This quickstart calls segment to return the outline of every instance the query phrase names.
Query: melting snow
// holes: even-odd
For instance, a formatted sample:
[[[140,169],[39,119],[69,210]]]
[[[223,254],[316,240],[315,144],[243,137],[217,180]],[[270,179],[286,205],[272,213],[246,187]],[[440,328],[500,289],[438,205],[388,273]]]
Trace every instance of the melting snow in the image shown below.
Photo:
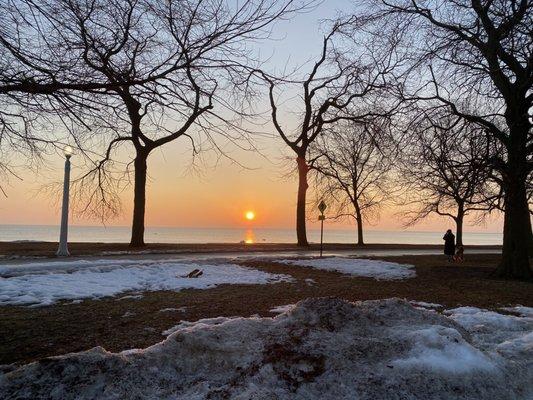
[[[221,324],[234,319],[238,318],[240,317],[216,317],[214,318],[209,318],[201,319],[197,321],[193,322],[189,321],[182,321],[178,324],[173,327],[166,330],[162,332],[162,335],[167,336],[171,334],[184,329],[191,328],[195,330],[199,328],[203,328]]]
[[[281,305],[273,308],[269,310],[271,313],[278,314],[284,313],[289,311],[293,309],[296,305],[294,304],[288,304],[286,305]]]
[[[144,297],[143,296],[142,294],[138,294],[134,295],[129,295],[123,296],[117,299],[118,300],[136,299],[140,299]]]
[[[510,307],[506,307],[500,308],[501,310],[518,314],[518,315],[526,317],[533,317],[533,308],[531,307],[527,307],[519,305],[518,306]]]
[[[105,297],[131,291],[181,290],[190,288],[204,289],[223,284],[265,284],[292,280],[288,275],[273,274],[232,264],[207,265],[173,260],[80,260],[64,262],[33,263],[16,266],[8,266],[0,267],[0,297],[0,305],[49,305],[61,300],[68,300]],[[204,272],[201,277],[193,279],[184,277],[196,267]],[[124,298],[135,298],[140,295],[121,297]]]
[[[136,316],[136,313],[134,312],[128,311],[122,315],[122,318],[127,318]]]
[[[297,304],[291,310],[273,318],[216,318],[184,323],[172,330],[164,341],[148,348],[113,353],[97,348],[84,352],[46,359],[0,375],[0,397],[24,399],[110,399],[137,398],[178,399],[307,399],[424,399],[529,399],[533,394],[533,351],[530,344],[533,321],[525,316],[505,321],[488,311],[470,308],[449,310],[449,317],[433,312],[416,309],[406,301],[395,299],[351,303],[336,299],[308,299]],[[479,334],[476,327],[481,323],[488,329]]]
[[[160,309],[159,312],[186,312],[187,308],[188,307],[180,307],[178,308],[168,308]]]
[[[281,260],[277,262],[286,264],[309,267],[317,269],[334,271],[349,275],[374,278],[380,280],[393,280],[411,278],[416,276],[414,266],[410,265],[378,260],[363,259],[342,257],[327,257],[321,258]]]
[[[422,370],[433,370],[458,374],[465,373],[476,370],[487,370],[496,368],[495,363],[489,359],[489,357],[479,350],[469,345],[465,341],[460,333],[456,329],[437,325],[425,329],[421,329],[411,333],[413,336],[414,346],[406,358],[395,360],[391,364],[405,368],[412,368]]]
[[[416,307],[426,308],[427,309],[431,309],[442,308],[443,306],[439,304],[435,303],[431,303],[420,301],[409,301],[409,303]]]
[[[472,336],[472,341],[482,349],[495,349],[499,353],[506,353],[510,358],[514,354],[529,353],[531,367],[533,367],[533,335],[530,334],[533,330],[533,317],[521,317],[510,315],[506,315],[491,311],[481,309],[474,307],[460,307],[453,309],[444,311],[451,319],[455,321],[469,332]]]

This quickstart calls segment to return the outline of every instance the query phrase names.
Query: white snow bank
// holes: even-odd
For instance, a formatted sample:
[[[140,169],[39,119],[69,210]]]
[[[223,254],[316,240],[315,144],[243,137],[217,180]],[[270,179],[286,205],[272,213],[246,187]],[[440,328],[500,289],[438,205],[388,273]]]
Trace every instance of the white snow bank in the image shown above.
[[[444,313],[470,331],[483,331],[487,332],[492,331],[516,331],[521,332],[528,329],[533,321],[533,318],[529,317],[522,317],[511,315],[506,315],[474,307],[460,307],[455,309],[445,310]]]
[[[26,274],[17,271],[9,277],[0,278],[0,305],[49,305],[61,300],[67,300],[105,297],[131,291],[141,292],[146,291],[170,290],[177,291],[191,288],[204,289],[223,284],[264,284],[292,280],[288,275],[273,274],[232,264],[205,265],[178,261],[160,260],[95,260],[87,261],[81,260],[68,262],[26,264],[20,267]],[[199,278],[183,278],[196,267],[204,272]],[[82,264],[82,268],[75,268],[78,262]]]
[[[276,399],[280,400],[349,399],[424,399],[524,400],[532,395],[533,369],[527,354],[509,359],[505,352],[487,351],[478,347],[465,330],[453,320],[437,313],[415,309],[406,301],[394,299],[351,303],[336,299],[309,299],[299,303],[291,310],[274,318],[216,318],[183,325],[162,342],[149,348],[113,353],[97,348],[84,352],[47,359],[24,366],[0,376],[0,398],[35,399],[112,399],[135,398],[174,399]]]
[[[334,271],[349,275],[374,278],[380,280],[393,280],[411,278],[416,276],[414,266],[410,265],[378,260],[363,259],[342,257],[327,257],[323,258],[299,259],[288,259],[277,261],[281,263],[307,267],[311,267],[317,269]]]
[[[393,361],[391,365],[418,369],[422,371],[427,370],[432,370],[460,374],[475,370],[485,370],[497,368],[495,364],[489,357],[479,350],[471,346],[461,335],[456,329],[437,325],[425,329],[421,329],[412,333],[415,345],[406,358]]]
[[[510,315],[506,315],[495,312],[472,307],[461,307],[444,311],[444,313],[464,328],[472,336],[472,340],[479,348],[496,352],[510,358],[516,357],[520,358],[524,354],[529,354],[530,367],[533,367],[533,324],[533,318],[529,317],[522,317]]]
[[[518,335],[513,339],[507,340],[497,345],[496,350],[498,353],[503,354],[508,358],[525,359],[530,359],[529,368],[533,367],[533,346],[533,331],[529,332],[524,335]]]
[[[519,305],[516,306],[512,307],[503,307],[499,309],[501,310],[514,313],[515,313],[521,316],[528,317],[533,317],[533,308],[531,307],[527,307]]]

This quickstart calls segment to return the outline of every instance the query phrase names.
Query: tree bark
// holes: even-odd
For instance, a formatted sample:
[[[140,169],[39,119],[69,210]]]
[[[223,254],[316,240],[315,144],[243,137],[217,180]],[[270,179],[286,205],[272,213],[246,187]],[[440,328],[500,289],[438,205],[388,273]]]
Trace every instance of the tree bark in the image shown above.
[[[297,240],[298,246],[309,246],[306,233],[306,195],[308,187],[307,177],[309,169],[304,156],[298,156],[297,159],[299,183],[298,181],[297,208],[296,222]]]
[[[147,161],[148,153],[143,151],[138,150],[134,162],[134,200],[133,219],[131,236],[130,247],[141,247],[145,246],[144,237],[144,233],[145,227],[144,223],[146,202],[146,188],[147,166]]]
[[[519,179],[515,179],[507,184],[505,196],[504,231],[502,254],[502,259],[496,272],[498,276],[508,278],[531,279],[533,276],[530,266],[529,257],[531,241],[531,225],[526,193],[525,183]],[[510,175],[516,175],[511,172]]]
[[[463,228],[464,216],[464,212],[461,206],[459,206],[459,209],[457,215],[455,219],[456,225],[456,246],[463,246]]]
[[[356,213],[357,233],[357,245],[359,246],[363,246],[364,244],[363,229],[363,224],[361,212],[359,205],[356,201],[354,204],[355,211]]]
[[[528,121],[515,118],[516,124],[511,124],[513,115],[506,115],[509,124],[512,128],[509,137],[510,142],[507,148],[508,158],[506,168],[503,175],[504,193],[505,191],[504,204],[505,208],[504,215],[504,223],[502,259],[496,271],[497,276],[508,278],[527,279],[533,278],[533,273],[530,266],[529,256],[532,239],[531,224],[526,190],[527,166],[526,146],[529,127]],[[522,110],[522,114],[528,110]]]

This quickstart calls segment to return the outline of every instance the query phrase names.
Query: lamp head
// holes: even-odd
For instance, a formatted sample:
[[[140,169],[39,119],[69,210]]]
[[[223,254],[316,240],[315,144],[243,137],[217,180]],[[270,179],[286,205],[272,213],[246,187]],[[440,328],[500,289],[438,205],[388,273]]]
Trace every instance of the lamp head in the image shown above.
[[[72,147],[68,145],[64,147],[63,152],[66,158],[69,159],[74,153],[74,151]]]

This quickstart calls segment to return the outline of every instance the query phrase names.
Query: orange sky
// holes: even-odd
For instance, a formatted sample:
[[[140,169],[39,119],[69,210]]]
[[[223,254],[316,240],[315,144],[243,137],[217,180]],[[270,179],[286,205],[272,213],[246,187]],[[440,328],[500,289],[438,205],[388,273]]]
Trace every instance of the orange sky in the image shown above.
[[[251,153],[240,152],[231,154],[250,169],[244,169],[223,159],[216,168],[206,168],[201,174],[183,173],[190,161],[178,142],[170,145],[161,152],[154,153],[149,160],[150,179],[147,191],[146,226],[270,228],[290,228],[294,227],[297,183],[295,177],[285,177],[287,169],[281,165],[291,161],[287,157],[288,153],[277,138],[266,141],[270,161]],[[12,180],[11,185],[7,187],[8,197],[0,200],[0,220],[2,224],[57,224],[59,220],[59,205],[57,199],[39,191],[43,184],[62,180],[62,161],[58,156],[49,168],[41,170],[38,175],[29,172],[23,173],[23,181]],[[378,230],[392,230],[403,229],[395,213],[398,209],[386,209],[377,224],[368,228]],[[132,187],[123,194],[123,211],[118,219],[108,221],[108,225],[128,226],[131,220],[132,200]],[[440,231],[453,224],[441,218],[433,218],[410,229]],[[501,218],[495,218],[484,226],[465,227],[467,231],[498,232],[501,228]],[[74,215],[70,218],[74,225],[99,225],[99,221],[84,219]],[[246,220],[244,214],[248,209],[256,212],[256,219],[251,222]],[[330,227],[344,228],[350,226],[347,222],[334,224],[330,222]],[[77,162],[75,155],[72,160],[75,175]],[[315,221],[310,221],[309,227],[317,227]],[[310,199],[314,198],[311,187]]]
[[[266,158],[241,151],[235,152],[230,155],[250,169],[244,169],[226,160],[222,160],[216,167],[204,169],[201,175],[184,173],[190,164],[190,154],[182,148],[186,142],[175,142],[154,153],[149,160],[149,172],[151,179],[148,185],[146,226],[291,228],[295,225],[296,180],[287,176],[287,156],[292,157],[279,138],[263,139],[256,143],[264,152]],[[58,156],[48,159],[49,167],[40,169],[38,174],[28,171],[20,171],[23,181],[12,179],[7,187],[8,198],[0,197],[0,224],[57,224],[59,220],[58,200],[38,191],[42,186],[62,179],[62,159]],[[346,7],[348,0],[328,0],[313,12],[282,23],[276,29],[278,40],[265,46],[264,52],[273,68],[299,64],[309,60],[321,38],[318,21],[335,15],[335,9]],[[132,187],[122,194],[123,211],[119,218],[108,222],[109,225],[129,226],[131,220],[132,198]],[[384,210],[381,221],[370,229],[392,230],[401,229],[401,224],[394,215],[397,209]],[[442,230],[453,225],[448,221],[436,218],[412,228],[418,230]],[[496,218],[484,226],[466,227],[465,230],[496,232],[501,230],[501,218]],[[93,225],[100,222],[71,216],[72,224]],[[257,216],[253,222],[245,221],[244,212],[249,209],[255,211]],[[74,156],[72,160],[75,174],[80,161]],[[317,226],[314,217],[310,227]],[[347,227],[346,222],[334,226]]]

